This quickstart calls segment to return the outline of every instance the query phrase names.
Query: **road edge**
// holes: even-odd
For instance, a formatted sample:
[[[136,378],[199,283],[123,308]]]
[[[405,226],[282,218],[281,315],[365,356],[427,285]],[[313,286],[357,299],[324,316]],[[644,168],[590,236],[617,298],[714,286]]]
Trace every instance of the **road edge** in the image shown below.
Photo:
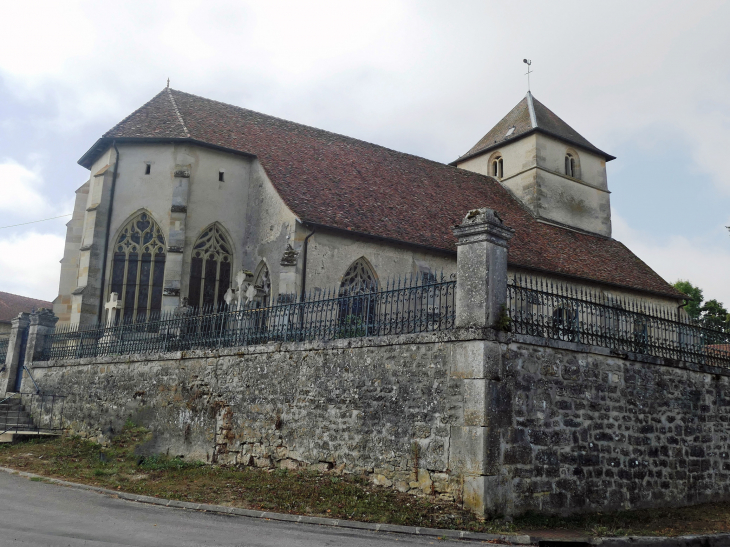
[[[720,534],[665,537],[635,536],[596,538],[574,538],[568,539],[532,537],[526,534],[510,535],[487,534],[458,530],[442,529],[386,524],[377,524],[358,521],[250,510],[213,504],[199,504],[141,495],[63,480],[0,466],[0,471],[27,478],[36,478],[46,482],[77,489],[90,491],[129,501],[167,507],[236,516],[368,531],[396,533],[419,536],[477,541],[500,541],[509,545],[536,545],[542,542],[547,546],[552,542],[587,544],[606,547],[721,547],[730,545],[730,534]]]
[[[335,527],[369,531],[395,533],[438,538],[460,539],[475,541],[500,541],[507,544],[522,545],[529,545],[533,543],[529,535],[502,535],[479,533],[460,530],[440,529],[388,524],[379,524],[348,520],[260,511],[210,504],[200,504],[141,495],[63,480],[0,466],[0,471],[28,478],[36,478],[47,482],[77,489],[90,491],[130,501],[160,506],[261,519]]]

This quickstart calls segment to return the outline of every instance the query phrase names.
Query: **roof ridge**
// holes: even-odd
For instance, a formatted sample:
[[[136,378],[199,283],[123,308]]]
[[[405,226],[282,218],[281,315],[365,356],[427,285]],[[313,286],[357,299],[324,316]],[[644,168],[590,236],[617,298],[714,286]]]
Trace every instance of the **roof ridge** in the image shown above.
[[[335,136],[352,142],[365,144],[369,146],[398,154],[415,158],[437,164],[443,167],[452,168],[458,171],[463,171],[448,164],[406,152],[401,151],[378,144],[339,133],[294,121],[263,113],[254,110],[228,103],[182,91],[173,89],[172,91],[207,101],[216,103],[253,113],[257,115],[276,120],[292,125],[319,132]]]
[[[187,137],[190,139],[191,135],[187,128],[185,124],[182,116],[178,108],[170,89],[169,86],[166,89],[168,96],[170,99],[174,110],[180,122]]]
[[[537,121],[534,107],[533,98],[531,92],[528,90],[526,97],[532,128],[537,128]]]

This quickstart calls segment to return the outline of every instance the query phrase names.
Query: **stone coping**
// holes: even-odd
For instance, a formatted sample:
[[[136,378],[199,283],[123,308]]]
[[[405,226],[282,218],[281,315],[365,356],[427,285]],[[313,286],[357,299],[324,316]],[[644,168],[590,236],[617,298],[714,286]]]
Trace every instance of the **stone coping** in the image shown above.
[[[321,340],[302,342],[272,342],[265,344],[208,349],[199,349],[187,351],[144,353],[45,361],[33,361],[33,368],[42,368],[99,364],[128,363],[155,361],[229,357],[239,357],[247,355],[281,352],[319,351],[330,350],[344,350],[371,347],[420,345],[478,340],[493,341],[509,343],[509,335],[492,329],[471,329],[465,328],[436,332],[329,340]]]
[[[730,376],[730,369],[684,361],[630,352],[621,352],[600,346],[578,343],[520,334],[511,334],[508,343],[522,343],[522,344],[560,349],[586,354],[596,354],[636,362],[688,370],[696,372],[718,375]]]
[[[642,363],[675,368],[716,375],[730,376],[730,369],[630,352],[619,352],[605,347],[520,334],[514,334],[487,328],[456,328],[445,331],[424,333],[299,342],[272,342],[265,344],[209,349],[199,349],[186,351],[144,353],[46,361],[33,361],[32,368],[40,368],[127,363],[208,358],[233,357],[264,353],[335,350],[345,350],[369,347],[400,346],[446,343],[480,340],[497,342],[508,345],[514,343],[565,350],[585,354],[594,354]]]

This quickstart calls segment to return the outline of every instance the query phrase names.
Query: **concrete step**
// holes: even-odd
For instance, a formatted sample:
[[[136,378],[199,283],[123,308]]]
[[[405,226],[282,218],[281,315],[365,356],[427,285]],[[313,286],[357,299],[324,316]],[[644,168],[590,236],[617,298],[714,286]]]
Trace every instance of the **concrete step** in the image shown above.
[[[8,432],[0,434],[0,443],[11,443],[19,440],[36,437],[47,437],[60,436],[60,432],[41,432],[30,430],[22,430],[18,431]]]
[[[37,428],[34,423],[30,421],[22,421],[20,422],[16,422],[0,423],[0,432],[7,430],[14,429],[21,429],[32,430]]]

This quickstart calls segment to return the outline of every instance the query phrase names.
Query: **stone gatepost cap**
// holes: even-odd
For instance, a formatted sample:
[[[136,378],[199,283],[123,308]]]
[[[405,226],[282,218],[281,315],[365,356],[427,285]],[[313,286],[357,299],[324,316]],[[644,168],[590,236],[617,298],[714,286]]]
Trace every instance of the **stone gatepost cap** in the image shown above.
[[[480,208],[471,210],[466,214],[461,224],[456,226],[463,226],[472,224],[476,224],[488,222],[498,224],[503,224],[502,220],[494,210],[489,208]]]
[[[478,234],[488,234],[492,242],[505,245],[507,241],[514,236],[515,230],[504,225],[503,221],[495,211],[489,208],[481,208],[471,210],[466,214],[461,224],[454,226],[453,231],[456,236],[460,241],[469,242],[472,238]]]

